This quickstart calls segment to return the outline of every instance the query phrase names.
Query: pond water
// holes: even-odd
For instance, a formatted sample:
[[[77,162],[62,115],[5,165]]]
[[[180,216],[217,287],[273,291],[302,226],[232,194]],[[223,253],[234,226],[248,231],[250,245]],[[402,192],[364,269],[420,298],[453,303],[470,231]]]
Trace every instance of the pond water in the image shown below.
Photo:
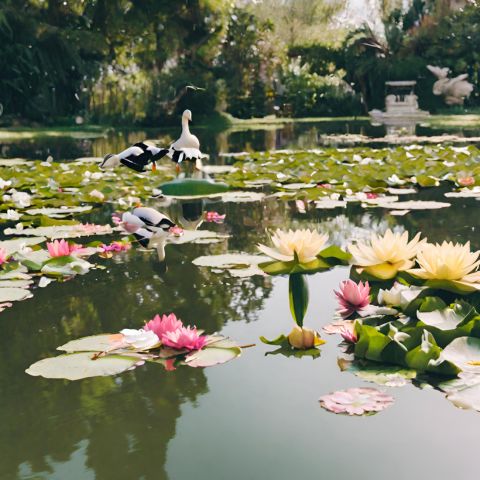
[[[322,144],[342,145],[346,143],[358,142],[357,135],[383,144],[388,130],[383,126],[374,126],[367,120],[331,120],[327,121],[305,121],[282,124],[258,125],[254,127],[238,125],[225,130],[214,130],[203,127],[197,127],[193,123],[192,128],[202,140],[202,149],[214,158],[220,153],[231,152],[300,148],[304,149],[315,148]],[[51,155],[55,159],[72,159],[85,156],[104,156],[106,152],[119,152],[129,146],[146,138],[160,140],[162,144],[166,145],[177,137],[179,132],[176,128],[150,128],[145,130],[126,129],[109,129],[104,132],[56,132],[54,137],[47,131],[24,135],[11,132],[11,139],[7,135],[0,137],[0,158],[15,157],[38,159],[43,159]],[[467,140],[480,137],[480,124],[457,121],[450,125],[417,125],[414,129],[417,137],[435,137],[443,135],[455,136]]]
[[[348,372],[341,372],[336,361],[342,354],[338,337],[326,335],[319,359],[265,355],[275,349],[259,342],[259,335],[272,338],[291,329],[292,321],[288,306],[288,279],[283,277],[236,277],[192,264],[192,260],[202,255],[236,252],[255,253],[255,243],[266,240],[266,228],[317,227],[344,244],[353,234],[399,226],[413,233],[421,230],[431,240],[471,241],[474,249],[480,248],[478,202],[473,199],[451,199],[450,209],[412,212],[399,218],[382,209],[365,210],[356,205],[343,209],[298,211],[295,202],[276,200],[249,203],[173,202],[167,207],[152,200],[151,204],[177,217],[181,211],[193,221],[205,208],[227,214],[225,224],[199,227],[229,234],[229,238],[217,244],[168,245],[166,267],[150,252],[133,249],[104,263],[107,268],[35,291],[34,298],[18,303],[0,314],[0,479],[9,479],[227,479],[333,479],[368,478],[372,480],[422,478],[472,480],[479,477],[475,460],[480,439],[480,413],[456,409],[441,393],[430,389],[420,390],[411,385],[387,390],[396,399],[393,406],[375,416],[354,418],[331,414],[320,407],[318,397],[335,390],[357,386],[373,386]],[[220,331],[242,345],[256,343],[235,361],[208,369],[180,368],[172,373],[153,363],[118,376],[87,379],[74,382],[27,376],[23,371],[35,361],[55,354],[56,347],[74,338],[140,326],[158,312],[174,312],[185,321],[209,332]],[[331,322],[337,304],[332,290],[349,275],[345,266],[309,276],[310,302],[304,324],[317,330]],[[112,209],[107,206],[84,218],[97,223],[109,223]],[[234,144],[239,150],[248,144],[262,149],[262,140],[253,133]],[[442,188],[422,191],[420,199],[445,200]],[[100,155],[99,147],[91,143],[83,153]],[[60,153],[64,147],[50,139],[48,147]],[[18,148],[12,143],[8,156]]]

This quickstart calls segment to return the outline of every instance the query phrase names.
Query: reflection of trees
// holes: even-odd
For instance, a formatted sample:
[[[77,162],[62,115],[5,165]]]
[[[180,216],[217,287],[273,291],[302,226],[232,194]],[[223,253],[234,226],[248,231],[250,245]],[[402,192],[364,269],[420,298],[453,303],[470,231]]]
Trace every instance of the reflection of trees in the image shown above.
[[[29,377],[22,371],[31,363],[43,357],[54,355],[56,346],[76,337],[104,331],[116,331],[124,324],[136,322],[126,319],[125,305],[133,300],[124,294],[115,299],[103,298],[92,291],[91,283],[80,286],[76,280],[63,285],[56,285],[49,291],[39,291],[37,300],[20,303],[2,316],[3,325],[0,370],[2,401],[0,408],[0,447],[2,451],[0,466],[0,478],[16,478],[20,464],[35,474],[52,471],[52,462],[68,462],[82,440],[87,440],[86,465],[94,471],[97,478],[167,478],[164,468],[167,442],[175,435],[175,423],[180,414],[180,405],[187,401],[192,402],[207,391],[206,377],[201,369],[181,368],[174,372],[165,372],[161,366],[149,365],[117,377],[104,377],[75,382],[66,382]],[[114,300],[118,308],[110,309],[109,300]],[[118,272],[113,275],[118,280]],[[47,298],[57,300],[47,302]]]
[[[167,444],[175,434],[175,425],[183,402],[192,401],[208,390],[203,370],[184,367],[170,373],[158,365],[148,365],[115,377],[88,379],[77,382],[67,382],[30,377],[22,372],[27,366],[41,358],[56,355],[55,348],[71,339],[103,332],[115,332],[124,327],[139,327],[156,313],[173,311],[188,324],[195,324],[209,332],[219,330],[226,321],[251,319],[270,292],[270,283],[262,277],[236,279],[192,266],[191,260],[220,245],[168,245],[167,250],[167,271],[161,274],[154,252],[131,252],[130,263],[120,263],[121,256],[105,261],[108,271],[95,270],[84,276],[62,284],[54,284],[36,291],[34,299],[17,304],[11,309],[2,313],[0,380],[2,403],[0,407],[0,447],[2,451],[0,478],[15,478],[21,464],[35,476],[53,470],[52,462],[68,462],[80,443],[86,443],[85,465],[93,470],[97,478],[167,478],[163,470]]]

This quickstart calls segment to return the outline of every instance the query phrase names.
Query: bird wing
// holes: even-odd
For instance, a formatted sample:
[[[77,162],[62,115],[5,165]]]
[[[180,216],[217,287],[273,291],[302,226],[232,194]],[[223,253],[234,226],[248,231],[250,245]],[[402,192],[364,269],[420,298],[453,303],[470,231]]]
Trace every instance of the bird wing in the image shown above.
[[[143,154],[144,153],[144,149],[136,144],[124,150],[117,155],[120,159],[124,158],[137,157]]]
[[[206,155],[202,153],[199,149],[193,148],[183,148],[179,149],[171,148],[168,153],[168,156],[176,163],[180,163],[186,160],[195,160],[200,159],[206,156]]]

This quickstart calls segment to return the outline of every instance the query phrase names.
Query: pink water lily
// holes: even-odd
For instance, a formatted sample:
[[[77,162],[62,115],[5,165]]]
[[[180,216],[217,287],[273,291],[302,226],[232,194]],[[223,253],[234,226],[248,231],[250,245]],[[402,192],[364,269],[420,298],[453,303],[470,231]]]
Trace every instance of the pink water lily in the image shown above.
[[[326,333],[330,335],[333,334],[341,334],[342,332],[345,328],[349,329],[353,324],[353,320],[337,319],[331,323],[324,326],[322,328],[325,332]]]
[[[200,335],[197,331],[196,327],[182,327],[176,330],[168,332],[162,336],[162,343],[167,346],[177,349],[198,350],[204,347],[208,337]]]
[[[7,262],[8,255],[5,249],[0,247],[0,265],[1,265]]]
[[[51,257],[57,257],[68,256],[74,253],[80,253],[84,250],[82,246],[74,244],[69,244],[66,240],[62,239],[63,240],[55,240],[52,242],[47,242],[47,248],[49,253]]]
[[[351,279],[341,282],[339,290],[334,292],[338,299],[340,308],[338,310],[342,317],[346,318],[350,316],[354,313],[362,310],[370,304],[370,287],[368,281],[364,285],[361,281],[357,284]]]
[[[205,212],[205,222],[223,223],[225,219],[226,215],[226,214],[221,215],[217,212],[213,211],[207,211],[209,212]]]
[[[340,333],[342,337],[345,342],[353,344],[357,343],[358,339],[356,334],[355,332],[354,323],[352,323],[347,326],[345,326],[341,329]]]
[[[112,222],[116,225],[120,225],[122,221],[122,220],[119,214],[117,213],[113,213],[111,217],[112,218]]]
[[[338,414],[361,415],[378,412],[390,406],[393,402],[393,397],[381,391],[371,388],[351,388],[346,390],[333,392],[320,398],[320,405],[327,410]]]
[[[100,245],[99,248],[102,253],[118,252],[127,251],[131,248],[131,243],[129,242],[114,241],[108,245],[104,244]]]
[[[164,314],[161,318],[157,313],[153,319],[146,323],[144,329],[148,331],[152,331],[160,338],[163,344],[162,337],[169,332],[173,332],[183,327],[182,321],[178,319],[174,313],[167,315]]]
[[[75,230],[77,230],[80,232],[87,234],[92,234],[107,233],[111,231],[111,229],[110,225],[100,225],[88,223],[85,224],[75,225]]]
[[[472,176],[463,176],[465,177],[461,177],[457,178],[457,183],[462,186],[471,186],[475,184],[475,178]]]

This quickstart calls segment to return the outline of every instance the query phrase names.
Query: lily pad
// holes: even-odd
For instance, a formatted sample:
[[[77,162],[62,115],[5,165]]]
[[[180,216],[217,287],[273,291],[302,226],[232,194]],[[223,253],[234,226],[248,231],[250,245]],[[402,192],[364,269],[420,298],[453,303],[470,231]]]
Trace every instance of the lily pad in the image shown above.
[[[258,255],[252,255],[244,253],[229,253],[231,254],[212,255],[199,257],[193,260],[193,264],[197,266],[214,268],[228,271],[233,277],[247,277],[255,275],[265,275],[263,271],[258,267],[259,263],[267,261],[269,257]]]
[[[446,208],[451,206],[451,204],[446,202],[426,201],[415,201],[407,201],[384,203],[378,203],[377,206],[381,208],[396,210],[425,210]]]
[[[110,355],[93,360],[92,359],[93,352],[83,352],[77,353],[67,354],[41,360],[30,366],[26,371],[27,374],[34,376],[41,376],[45,378],[58,379],[77,380],[91,377],[115,375],[123,372],[135,366],[139,359],[135,357],[130,356]]]
[[[4,288],[0,288],[0,303],[17,301],[21,301],[33,297],[32,293],[27,289],[23,288],[11,287]]]
[[[187,196],[209,196],[207,195],[222,193],[228,191],[230,187],[227,184],[204,179],[199,179],[187,178],[185,179],[177,179],[173,181],[162,184],[159,188],[165,196],[171,196],[182,197]]]
[[[97,335],[85,337],[71,341],[61,346],[57,347],[57,350],[64,351],[68,353],[87,351],[92,352],[101,352],[109,350],[120,342],[122,338],[122,334],[104,334],[100,335]]]
[[[208,367],[225,363],[236,358],[241,355],[242,351],[238,346],[234,346],[226,348],[218,344],[212,344],[205,348],[188,355],[184,360],[185,364],[191,367]]]

